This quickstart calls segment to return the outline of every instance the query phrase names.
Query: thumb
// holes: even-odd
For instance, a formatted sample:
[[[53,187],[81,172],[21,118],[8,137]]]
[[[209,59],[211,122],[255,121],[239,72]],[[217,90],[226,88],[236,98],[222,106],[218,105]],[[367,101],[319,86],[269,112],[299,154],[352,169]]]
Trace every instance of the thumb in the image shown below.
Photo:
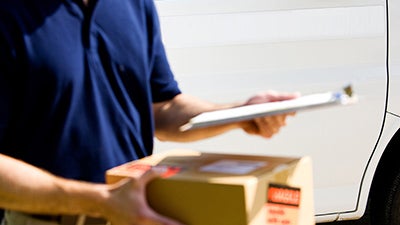
[[[160,177],[161,175],[162,174],[156,171],[157,170],[150,169],[145,172],[145,173],[141,175],[139,179],[141,184],[146,185],[151,181],[155,179]]]
[[[152,222],[149,224],[160,225],[183,225],[183,224],[171,218],[169,218],[160,214],[155,211],[148,205],[147,206],[146,214],[149,222],[150,221]],[[153,180],[159,178],[163,172],[151,169],[147,171],[140,177],[141,182],[138,182],[145,186]],[[144,189],[144,192],[146,192],[146,189]]]

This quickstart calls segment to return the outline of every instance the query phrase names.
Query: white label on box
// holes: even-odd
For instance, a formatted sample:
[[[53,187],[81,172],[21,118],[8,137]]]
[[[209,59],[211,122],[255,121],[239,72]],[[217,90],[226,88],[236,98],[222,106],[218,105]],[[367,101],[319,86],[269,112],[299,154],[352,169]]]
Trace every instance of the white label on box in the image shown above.
[[[220,173],[235,174],[240,175],[249,173],[259,168],[266,166],[268,164],[265,162],[258,161],[240,160],[220,160],[213,163],[207,165],[200,168],[200,171],[205,172],[213,172]]]

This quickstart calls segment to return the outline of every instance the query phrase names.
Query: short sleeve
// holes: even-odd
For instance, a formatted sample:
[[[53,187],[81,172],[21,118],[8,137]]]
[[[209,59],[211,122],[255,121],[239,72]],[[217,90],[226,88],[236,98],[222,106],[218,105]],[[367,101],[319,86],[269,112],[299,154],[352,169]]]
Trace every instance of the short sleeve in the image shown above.
[[[151,83],[153,102],[159,102],[171,99],[181,92],[176,81],[169,65],[164,46],[162,42],[161,33],[158,16],[153,0],[145,0],[146,8],[146,13],[148,24],[149,37],[151,61]]]

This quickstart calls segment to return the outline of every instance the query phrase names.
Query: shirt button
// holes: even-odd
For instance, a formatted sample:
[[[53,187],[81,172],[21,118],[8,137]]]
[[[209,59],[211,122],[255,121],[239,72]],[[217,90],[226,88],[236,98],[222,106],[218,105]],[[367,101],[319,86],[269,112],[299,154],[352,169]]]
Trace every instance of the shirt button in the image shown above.
[[[118,65],[118,70],[120,73],[124,73],[126,70],[125,66],[121,64]]]

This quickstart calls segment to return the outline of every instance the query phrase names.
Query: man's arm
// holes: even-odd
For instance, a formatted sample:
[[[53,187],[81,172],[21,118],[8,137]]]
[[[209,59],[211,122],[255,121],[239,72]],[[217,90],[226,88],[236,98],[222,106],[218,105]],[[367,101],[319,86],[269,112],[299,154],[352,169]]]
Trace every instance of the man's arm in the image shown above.
[[[4,155],[0,154],[0,207],[11,210],[15,210],[29,213],[46,214],[68,214],[72,215],[81,214],[89,215],[95,217],[102,217],[110,221],[114,225],[156,224],[177,225],[180,224],[162,216],[150,209],[145,199],[145,187],[147,183],[157,176],[154,172],[149,172],[137,180],[129,179],[124,180],[114,185],[97,184],[64,179],[53,175],[23,162]]]
[[[285,114],[267,117],[259,118],[252,120],[208,127],[182,132],[178,128],[188,122],[190,118],[204,112],[235,107],[245,105],[268,102],[292,99],[298,97],[298,94],[294,93],[286,93],[266,92],[255,95],[247,101],[243,103],[235,103],[223,105],[214,104],[194,97],[189,95],[183,94],[178,95],[174,98],[172,100],[153,104],[154,115],[156,127],[156,136],[159,140],[166,141],[172,141],[185,142],[203,139],[215,136],[224,133],[233,129],[241,129],[250,134],[255,134],[267,138],[271,137],[278,132],[280,128],[286,124],[286,117],[293,114]]]

